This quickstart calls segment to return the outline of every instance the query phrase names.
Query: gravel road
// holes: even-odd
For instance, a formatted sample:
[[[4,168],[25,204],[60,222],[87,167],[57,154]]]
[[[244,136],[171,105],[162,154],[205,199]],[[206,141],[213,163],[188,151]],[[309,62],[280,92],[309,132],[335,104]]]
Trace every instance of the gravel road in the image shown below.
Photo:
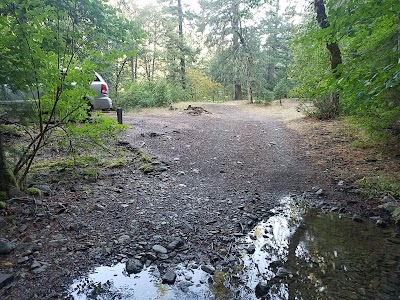
[[[124,115],[124,123],[131,127],[121,137],[121,141],[134,147],[141,147],[151,156],[156,164],[156,171],[145,175],[134,166],[102,171],[95,182],[82,184],[78,183],[72,188],[61,187],[57,182],[50,183],[53,194],[37,202],[34,209],[30,203],[23,203],[20,219],[4,236],[18,247],[7,255],[0,256],[1,273],[14,274],[13,283],[0,291],[1,299],[59,299],[73,279],[96,266],[124,262],[131,258],[157,265],[161,273],[167,272],[170,267],[184,261],[189,261],[216,266],[223,264],[226,257],[234,252],[232,241],[252,228],[256,222],[268,216],[268,212],[284,196],[307,194],[326,202],[330,202],[329,193],[335,190],[312,165],[305,155],[304,142],[284,124],[288,115],[298,116],[294,106],[268,108],[248,105],[242,102],[225,104],[206,104],[202,106],[209,114],[192,115],[178,110],[155,110]],[[179,247],[168,246],[175,241],[181,241]],[[167,253],[163,253],[159,246],[168,248]]]

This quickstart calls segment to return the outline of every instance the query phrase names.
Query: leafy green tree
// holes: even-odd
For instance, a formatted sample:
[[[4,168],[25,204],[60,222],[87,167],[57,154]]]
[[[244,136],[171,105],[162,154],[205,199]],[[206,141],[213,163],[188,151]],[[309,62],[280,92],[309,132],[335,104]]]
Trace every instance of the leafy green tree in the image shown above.
[[[295,62],[292,68],[292,73],[297,82],[298,86],[295,91],[297,95],[310,99],[316,104],[317,108],[329,107],[332,103],[330,95],[333,91],[340,92],[340,103],[333,102],[333,111],[339,106],[340,111],[348,115],[357,116],[359,120],[365,120],[369,128],[385,133],[391,130],[395,134],[400,117],[399,100],[400,79],[399,48],[399,17],[400,3],[387,0],[377,2],[370,0],[362,2],[351,0],[339,2],[335,1],[315,1],[317,5],[325,4],[326,19],[319,17],[317,22],[309,17],[307,23],[299,26],[294,46]],[[338,49],[329,49],[336,44],[341,44],[340,52],[341,60],[339,60]],[[324,43],[330,51],[324,51]]]
[[[113,59],[121,54],[121,49],[112,48],[116,44],[122,45],[127,38],[117,27],[123,22],[116,15],[115,10],[108,6],[102,0],[65,0],[61,1],[49,0],[42,1],[32,0],[5,0],[0,3],[0,31],[4,37],[0,42],[0,59],[6,63],[0,74],[0,84],[7,84],[14,90],[22,91],[34,109],[27,124],[23,122],[26,115],[19,116],[21,122],[17,124],[29,139],[20,152],[14,152],[13,173],[21,187],[24,182],[37,154],[53,140],[54,136],[62,134],[70,137],[73,127],[69,121],[81,122],[87,119],[88,103],[85,96],[91,93],[89,87],[94,75],[94,68],[109,60]],[[123,23],[129,27],[134,24]]]
[[[251,2],[244,1],[240,2],[235,0],[227,1],[220,0],[216,1],[203,0],[199,2],[202,10],[202,14],[200,22],[200,30],[209,32],[205,42],[210,48],[215,47],[219,48],[218,54],[224,54],[219,57],[226,57],[228,63],[231,67],[228,74],[227,78],[234,77],[231,83],[234,87],[235,100],[243,99],[242,88],[243,79],[247,82],[248,96],[249,102],[252,102],[252,84],[251,86],[253,57],[248,36],[250,25],[246,27],[246,22],[253,18],[250,10],[251,6]]]

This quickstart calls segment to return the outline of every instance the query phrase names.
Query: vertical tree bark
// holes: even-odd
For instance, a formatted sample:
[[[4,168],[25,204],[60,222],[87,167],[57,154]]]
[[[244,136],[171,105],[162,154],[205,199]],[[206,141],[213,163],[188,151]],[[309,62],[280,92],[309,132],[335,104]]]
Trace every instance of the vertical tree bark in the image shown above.
[[[231,24],[234,32],[233,35],[233,51],[237,53],[239,52],[239,37],[237,33],[239,32],[239,3],[233,3],[232,8],[232,19]],[[235,80],[234,84],[235,90],[235,100],[243,100],[242,85],[237,70],[235,73]]]
[[[235,85],[235,100],[243,100],[243,97],[241,84],[240,82],[236,82]]]
[[[13,182],[10,174],[7,168],[5,156],[4,145],[4,137],[2,132],[0,130],[0,193],[6,193],[4,194],[8,195],[10,187],[13,185]],[[1,198],[4,195],[0,195]]]
[[[330,54],[331,65],[331,69],[336,79],[339,79],[341,76],[341,72],[337,68],[342,62],[341,52],[339,46],[337,42],[326,42],[326,46]],[[315,0],[314,5],[316,13],[317,22],[322,29],[328,28],[330,25],[327,18],[324,1],[322,0]],[[337,91],[333,91],[330,98],[331,110],[332,117],[337,116],[339,112],[339,95]]]
[[[398,13],[398,44],[397,49],[399,56],[398,60],[398,64],[400,64],[400,10]]]
[[[181,85],[182,84],[182,89],[186,89],[186,76],[185,55],[184,44],[183,23],[183,13],[181,0],[178,0],[178,12],[179,32],[179,46],[181,54],[180,61]]]

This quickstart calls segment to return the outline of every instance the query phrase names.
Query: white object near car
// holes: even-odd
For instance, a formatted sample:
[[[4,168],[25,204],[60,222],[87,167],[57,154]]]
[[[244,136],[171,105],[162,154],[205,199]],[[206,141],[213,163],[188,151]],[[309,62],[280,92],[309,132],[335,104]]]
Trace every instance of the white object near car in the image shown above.
[[[95,90],[96,94],[94,97],[89,96],[85,96],[89,99],[94,110],[108,110],[112,108],[112,101],[110,97],[109,96],[109,92],[108,86],[104,79],[101,76],[101,75],[96,72],[95,73],[96,77],[94,81],[91,83],[90,87],[94,92]]]

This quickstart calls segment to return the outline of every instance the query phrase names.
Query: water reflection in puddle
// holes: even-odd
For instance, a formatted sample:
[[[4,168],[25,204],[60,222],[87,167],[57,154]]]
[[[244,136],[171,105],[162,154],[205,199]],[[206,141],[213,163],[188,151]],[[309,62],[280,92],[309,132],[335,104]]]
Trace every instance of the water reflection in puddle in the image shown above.
[[[157,268],[153,267],[147,268],[138,274],[127,274],[125,270],[125,264],[121,263],[111,267],[104,266],[96,268],[94,272],[87,277],[74,282],[70,288],[70,297],[77,300],[92,299],[129,299],[140,300],[161,299],[165,300],[180,299],[209,299],[211,292],[206,284],[208,275],[200,269],[186,268],[179,266],[176,268],[177,278],[176,284],[172,286],[161,283],[161,280]]]
[[[297,300],[328,299],[400,299],[400,246],[389,242],[385,239],[391,234],[367,222],[358,223],[337,214],[327,214],[308,209],[289,197],[281,199],[281,205],[272,210],[270,219],[260,222],[246,237],[237,240],[237,245],[240,255],[236,262],[215,273],[212,284],[208,284],[209,275],[199,269],[177,266],[176,271],[178,276],[175,285],[171,286],[161,284],[157,268],[147,268],[139,274],[129,276],[124,272],[125,263],[110,267],[100,267],[86,278],[75,282],[69,289],[72,299],[243,299],[293,299]],[[264,283],[262,293],[254,294],[260,281]]]

